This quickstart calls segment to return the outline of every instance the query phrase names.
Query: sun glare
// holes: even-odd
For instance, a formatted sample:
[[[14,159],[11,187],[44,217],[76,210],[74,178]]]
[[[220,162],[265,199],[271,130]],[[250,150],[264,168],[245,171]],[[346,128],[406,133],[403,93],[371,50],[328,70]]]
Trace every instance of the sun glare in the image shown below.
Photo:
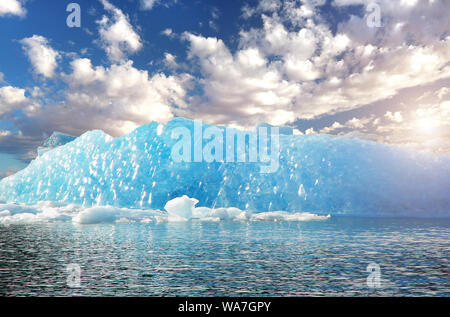
[[[437,127],[437,123],[435,119],[431,118],[422,118],[416,121],[416,126],[417,130],[423,133],[431,133],[435,131]]]

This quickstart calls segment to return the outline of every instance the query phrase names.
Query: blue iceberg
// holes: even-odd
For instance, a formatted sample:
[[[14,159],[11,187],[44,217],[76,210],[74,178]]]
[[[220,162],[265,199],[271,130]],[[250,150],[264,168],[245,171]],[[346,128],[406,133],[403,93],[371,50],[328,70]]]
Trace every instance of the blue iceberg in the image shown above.
[[[37,152],[39,156],[46,152],[59,146],[61,146],[72,141],[76,139],[76,137],[59,132],[55,131],[50,137],[46,139],[42,146],[38,147]]]
[[[325,135],[294,135],[286,132],[279,135],[279,154],[276,171],[269,173],[261,173],[261,162],[192,161],[178,161],[173,159],[172,150],[180,139],[174,138],[174,132],[181,128],[195,134],[195,122],[187,119],[177,118],[164,125],[156,122],[142,126],[125,136],[114,138],[98,130],[90,131],[75,139],[66,138],[54,145],[31,162],[27,168],[0,181],[0,199],[8,203],[17,203],[31,205],[46,201],[89,207],[107,206],[142,210],[155,209],[162,210],[168,201],[185,195],[198,199],[198,206],[210,208],[232,207],[252,212],[313,212],[320,215],[450,217],[450,156],[386,145],[370,141]],[[200,135],[212,125],[204,124]],[[255,132],[247,132],[250,137]]]

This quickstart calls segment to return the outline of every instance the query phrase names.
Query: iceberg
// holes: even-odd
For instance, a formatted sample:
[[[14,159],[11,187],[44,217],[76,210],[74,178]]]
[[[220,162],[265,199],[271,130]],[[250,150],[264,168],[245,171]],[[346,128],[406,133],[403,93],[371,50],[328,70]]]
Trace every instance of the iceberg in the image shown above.
[[[229,162],[224,160],[178,161],[173,159],[173,149],[179,141],[173,134],[180,129],[195,133],[195,122],[184,118],[177,118],[165,124],[154,122],[141,126],[129,134],[114,138],[98,130],[90,131],[73,140],[69,138],[46,145],[49,149],[36,158],[24,169],[15,174],[0,181],[0,199],[7,204],[37,205],[46,202],[77,205],[86,208],[98,208],[77,218],[81,223],[96,213],[107,219],[112,219],[104,208],[119,208],[122,214],[129,214],[130,210],[166,210],[181,218],[201,216],[213,218],[240,217],[242,211],[254,213],[265,212],[264,216],[273,219],[295,215],[301,218],[306,213],[325,215],[450,217],[450,156],[377,143],[373,141],[327,135],[293,135],[288,131],[279,134],[278,169],[270,173],[261,173],[262,162],[248,161]],[[196,198],[166,205],[169,201],[185,196]],[[203,124],[201,136],[213,125]],[[257,132],[248,131],[249,138]],[[219,208],[237,208],[224,211]],[[193,143],[192,154],[196,151]]]
[[[46,152],[59,146],[63,145],[76,139],[76,137],[59,132],[55,131],[50,137],[46,139],[42,146],[38,147],[37,152],[38,156],[39,156]]]

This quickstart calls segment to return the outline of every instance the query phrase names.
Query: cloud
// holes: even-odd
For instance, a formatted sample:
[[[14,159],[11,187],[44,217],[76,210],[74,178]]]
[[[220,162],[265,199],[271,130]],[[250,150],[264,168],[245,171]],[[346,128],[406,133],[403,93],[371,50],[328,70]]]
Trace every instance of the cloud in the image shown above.
[[[34,72],[48,78],[53,78],[55,74],[55,69],[57,68],[58,64],[57,60],[60,58],[60,53],[51,48],[48,44],[48,41],[45,37],[37,35],[33,35],[32,37],[22,39],[20,42],[34,69]]]
[[[184,38],[190,43],[189,52],[189,58],[199,63],[203,77],[199,81],[204,90],[204,96],[200,98],[194,98],[184,115],[192,117],[196,116],[213,123],[235,124],[237,126],[251,126],[263,121],[276,125],[282,124],[294,117],[291,108],[293,98],[301,91],[296,83],[290,83],[283,79],[275,65],[270,65],[261,50],[255,47],[243,49],[233,55],[222,41],[216,38],[207,38],[186,32]]]
[[[60,77],[67,85],[67,89],[61,93],[63,97],[60,101],[42,106],[35,100],[25,98],[25,90],[9,86],[0,88],[0,114],[7,115],[8,111],[19,108],[23,109],[23,116],[9,117],[10,122],[14,124],[16,132],[5,130],[0,136],[0,152],[13,154],[23,161],[28,161],[36,156],[36,147],[55,130],[77,136],[89,130],[100,129],[113,136],[119,136],[130,132],[136,128],[151,121],[165,122],[173,118],[176,110],[186,107],[187,92],[191,87],[191,76],[186,74],[170,76],[160,73],[150,76],[147,71],[135,68],[132,61],[127,61],[120,64],[114,64],[109,67],[99,66],[93,66],[91,60],[84,58],[73,59],[70,65],[72,71],[67,74],[63,73]],[[34,88],[30,91],[32,98],[42,97],[42,90]]]
[[[219,31],[219,28],[217,24],[212,20],[211,19],[208,23],[209,27],[213,30],[217,32]]]
[[[367,117],[362,117],[350,120],[340,126],[332,125],[321,130],[321,132],[373,140],[378,142],[434,151],[441,153],[450,153],[450,95],[445,93],[446,89],[441,86],[448,86],[450,79],[445,79],[418,89],[414,87],[403,91],[393,98],[367,107],[365,114],[370,108],[374,112]],[[356,110],[349,113],[364,113]],[[355,121],[354,124],[350,125],[351,121]]]
[[[151,10],[155,8],[157,6],[163,6],[167,8],[177,3],[179,1],[177,0],[162,0],[164,1],[158,0],[140,0],[141,8],[143,10]]]
[[[179,66],[176,60],[176,56],[173,55],[167,52],[164,55],[164,63],[167,68],[171,70],[175,70],[175,69],[179,68]]]
[[[348,127],[358,129],[365,127],[368,123],[372,121],[372,118],[357,118],[355,117],[345,123],[345,126]]]
[[[306,135],[315,134],[316,134],[316,130],[315,132],[314,128],[310,128],[306,130],[305,133]]]
[[[161,32],[161,34],[166,36],[170,38],[172,38],[176,35],[173,32],[173,30],[169,28],[165,29]]]
[[[74,54],[65,54],[69,57],[75,58],[70,64],[71,72],[59,74],[57,78],[66,87],[58,93],[59,99],[47,98],[49,94],[53,94],[52,90],[45,87],[33,87],[29,89],[30,99],[25,96],[25,89],[8,86],[0,88],[0,115],[7,118],[15,127],[11,130],[0,135],[0,152],[13,154],[25,161],[34,157],[36,148],[52,131],[61,131],[77,136],[88,130],[101,129],[114,136],[124,135],[141,125],[154,120],[164,122],[174,117],[174,113],[177,109],[186,107],[187,92],[191,86],[191,75],[185,74],[166,76],[163,72],[150,76],[147,71],[135,68],[132,61],[126,59],[126,54],[139,50],[142,45],[140,39],[131,26],[127,17],[118,9],[105,0],[102,2],[106,10],[111,13],[113,17],[103,17],[99,24],[99,29],[101,42],[113,64],[108,67],[100,66],[93,66],[90,59],[77,58]],[[48,40],[41,36],[35,35],[20,41],[33,67],[34,72],[49,78],[56,78],[57,61],[62,55],[50,47]],[[177,62],[174,55],[166,55],[166,61],[175,67]],[[22,116],[11,116],[11,110],[22,109]],[[43,101],[42,106],[38,100]]]
[[[127,55],[135,53],[142,48],[142,42],[140,36],[135,31],[131,25],[127,16],[119,9],[114,6],[106,0],[101,0],[104,7],[112,16],[110,17],[104,16],[99,20],[97,22],[99,26],[100,42],[108,57],[113,62],[119,62],[125,60]]]
[[[294,125],[298,120],[315,123],[301,128],[307,134],[317,132],[368,138],[391,144],[410,144],[417,147],[427,146],[437,151],[450,151],[450,136],[444,131],[450,131],[450,93],[448,81],[450,77],[450,23],[445,15],[450,5],[443,1],[405,1],[397,2],[380,0],[383,28],[371,28],[366,25],[367,12],[345,19],[334,25],[322,13],[325,0],[285,1],[262,0],[252,6],[244,6],[243,17],[261,18],[261,26],[240,31],[232,48],[219,37],[212,37],[186,32],[180,37],[170,29],[163,30],[162,35],[183,40],[188,44],[187,61],[182,60],[183,53],[165,53],[163,62],[167,70],[197,69],[196,78],[188,74],[167,75],[163,73],[150,74],[146,71],[135,67],[129,56],[141,50],[143,41],[132,26],[127,15],[107,1],[101,0],[108,14],[98,21],[101,45],[110,59],[111,66],[95,66],[89,58],[75,58],[71,63],[69,72],[58,77],[68,88],[59,93],[60,99],[41,107],[36,99],[45,100],[44,89],[29,89],[31,98],[13,103],[13,96],[26,98],[23,89],[11,87],[0,95],[0,106],[5,116],[15,109],[23,109],[25,117],[13,119],[20,134],[4,135],[0,147],[13,153],[15,144],[24,148],[20,153],[21,157],[27,157],[30,148],[47,134],[55,130],[77,135],[91,129],[101,129],[110,134],[116,136],[129,132],[136,127],[153,120],[164,122],[178,115],[238,127],[250,127],[260,122],[267,122],[274,125]],[[50,48],[45,38],[34,36],[21,41],[36,72],[47,77],[55,77],[59,53]],[[341,12],[349,5],[366,5],[372,1],[354,0],[335,0],[327,10]],[[53,56],[40,62],[38,56]],[[425,126],[432,127],[433,135],[426,131]],[[427,120],[417,125],[422,117]],[[37,53],[30,54],[34,46]],[[153,1],[149,7],[159,4]]]
[[[329,134],[333,133],[337,131],[343,132],[344,131],[354,130],[356,129],[359,131],[363,130],[367,125],[373,121],[373,117],[365,117],[359,118],[353,117],[353,118],[347,121],[343,124],[340,123],[336,121],[330,126],[324,128],[320,130],[320,133],[324,133]],[[366,131],[363,132],[367,132],[367,129]]]
[[[36,157],[36,151],[37,147],[41,144],[44,137],[41,133],[37,133],[26,135],[20,130],[18,132],[12,133],[6,130],[7,131],[0,131],[0,153],[6,153],[11,154],[23,161],[26,162]]]
[[[15,125],[15,122],[20,121],[27,121],[29,115],[31,115],[40,109],[40,105],[35,101],[30,99],[25,96],[26,90],[24,89],[11,86],[0,87],[0,119],[5,120]],[[24,161],[28,161],[34,157],[36,148],[40,143],[42,139],[42,133],[38,130],[26,135],[24,135],[20,129],[13,129],[16,131],[13,132],[9,130],[0,130],[0,153],[9,153],[14,155]],[[15,110],[22,110],[22,116],[15,116],[11,113]]]
[[[173,118],[173,107],[186,107],[185,101],[190,79],[189,75],[170,76],[160,73],[150,77],[147,71],[134,68],[132,60],[119,64],[114,64],[109,67],[98,66],[94,67],[88,58],[74,59],[71,64],[72,73],[61,75],[68,86],[63,101],[46,107],[32,117],[39,126],[46,127],[47,133],[56,130],[76,135],[91,129],[101,129],[115,137],[129,132],[140,125],[153,121],[165,122]]]
[[[141,0],[141,6],[143,10],[150,10],[160,1],[156,0]]]
[[[329,127],[325,127],[319,132],[327,134],[334,131],[338,129],[341,129],[345,127],[340,123],[336,121]]]
[[[419,87],[450,77],[450,27],[448,20],[442,13],[448,11],[449,5],[442,2],[419,1],[402,3],[398,6],[391,1],[380,1],[384,27],[379,29],[368,27],[364,17],[353,17],[338,24],[336,33],[322,15],[321,7],[326,1],[305,1],[301,3],[288,0],[284,1],[261,1],[253,7],[245,6],[243,10],[250,10],[252,15],[260,15],[263,27],[240,31],[237,50],[232,52],[220,38],[185,33],[184,37],[189,43],[189,58],[198,63],[201,73],[198,81],[203,89],[203,94],[192,98],[186,116],[199,117],[215,123],[245,126],[251,126],[260,121],[264,121],[274,124],[290,124],[299,119],[314,119],[326,115],[333,115],[392,98],[407,88]],[[359,4],[367,5],[369,1],[334,1],[335,7]],[[400,34],[397,27],[400,22],[408,29],[407,33]],[[423,28],[428,28],[427,35],[412,24],[417,23]],[[355,36],[355,31],[366,34],[364,38]],[[408,36],[417,31],[417,35]],[[427,26],[429,20],[434,22]]]
[[[23,7],[21,1],[17,0],[2,0],[0,3],[0,18],[1,16],[10,15],[15,15],[20,17],[24,17],[26,15],[26,11]]]
[[[26,90],[10,86],[0,87],[0,116],[13,110],[20,108],[24,106],[27,100],[25,96],[25,91]]]
[[[396,122],[402,122],[403,120],[403,118],[400,112],[396,112],[392,113],[393,112],[389,111],[387,113],[386,111],[385,117],[386,117],[390,120]]]
[[[278,10],[281,6],[281,1],[279,0],[261,0],[256,7],[254,6],[244,5],[242,9],[242,16],[245,18],[249,18],[259,13],[270,12],[274,12]]]
[[[440,99],[443,99],[444,96],[449,95],[450,91],[450,88],[446,87],[443,87],[439,89],[435,92],[436,96]]]

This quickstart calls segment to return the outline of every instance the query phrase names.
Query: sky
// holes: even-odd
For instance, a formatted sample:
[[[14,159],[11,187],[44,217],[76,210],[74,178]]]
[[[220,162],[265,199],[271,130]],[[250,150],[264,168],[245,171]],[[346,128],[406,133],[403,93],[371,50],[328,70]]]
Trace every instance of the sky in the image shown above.
[[[80,0],[76,1],[14,0],[0,0],[0,178],[9,175],[26,166],[36,155],[36,149],[54,130],[77,136],[89,130],[100,129],[113,136],[121,136],[150,121],[166,122],[178,116],[229,126],[248,129],[261,122],[292,127],[296,134],[324,133],[365,139],[441,153],[450,153],[450,0],[267,0]]]

